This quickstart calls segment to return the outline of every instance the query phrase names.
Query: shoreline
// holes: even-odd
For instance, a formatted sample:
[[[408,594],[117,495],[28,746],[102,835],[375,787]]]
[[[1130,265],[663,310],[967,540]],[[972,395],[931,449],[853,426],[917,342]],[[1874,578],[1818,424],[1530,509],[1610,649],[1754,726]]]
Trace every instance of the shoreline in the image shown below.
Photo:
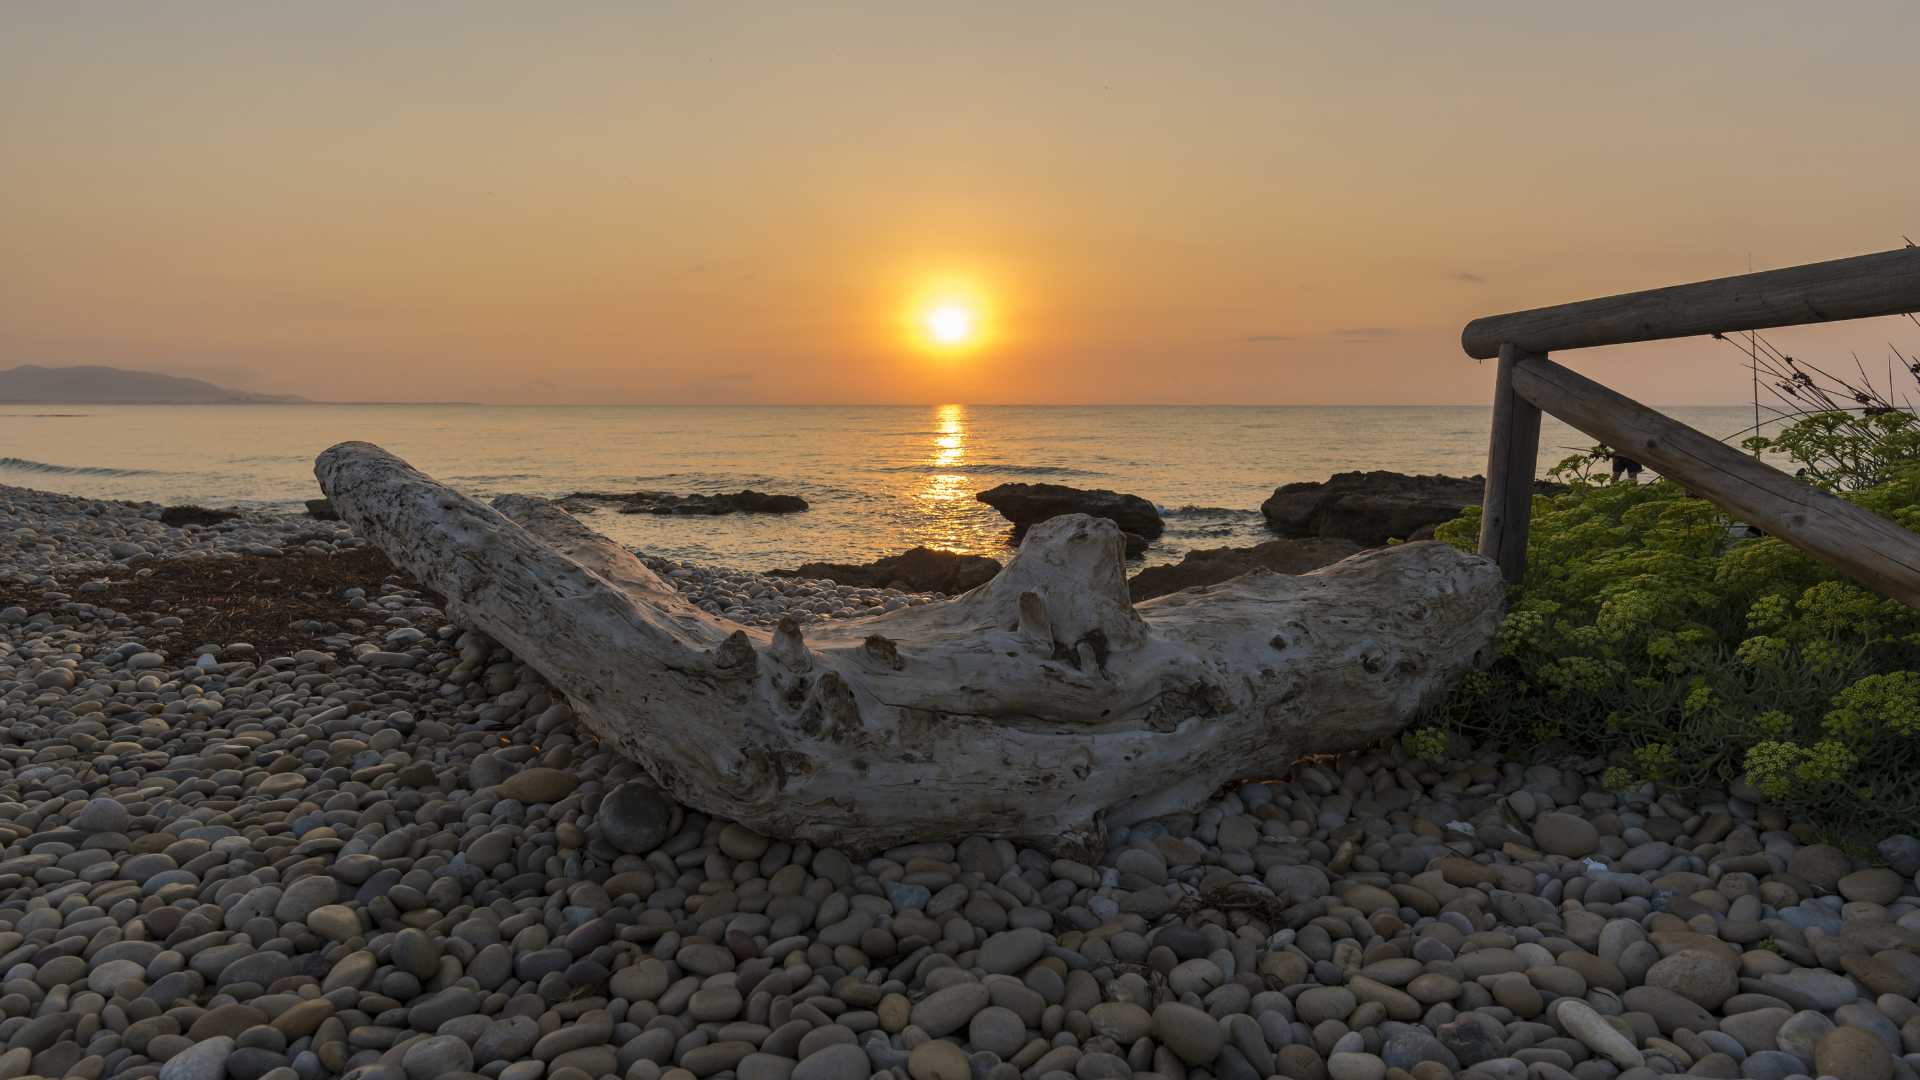
[[[1706,1075],[1910,1075],[1919,1059],[1920,840],[1895,850],[1900,869],[1877,868],[1819,843],[1811,829],[1728,792],[1605,791],[1598,760],[1523,762],[1465,750],[1435,767],[1391,744],[1213,795],[1192,811],[1113,830],[1097,866],[983,837],[933,839],[876,853],[773,840],[676,804],[584,727],[542,677],[482,635],[450,625],[432,597],[387,573],[343,523],[255,512],[216,526],[162,527],[159,509],[0,486],[0,1047],[0,1076],[430,1080],[474,1074],[500,1079],[1077,1080],[1293,1076],[1645,1077],[1707,1065]],[[752,581],[715,568],[666,567],[703,605],[857,611],[902,598],[876,589],[753,596]]]

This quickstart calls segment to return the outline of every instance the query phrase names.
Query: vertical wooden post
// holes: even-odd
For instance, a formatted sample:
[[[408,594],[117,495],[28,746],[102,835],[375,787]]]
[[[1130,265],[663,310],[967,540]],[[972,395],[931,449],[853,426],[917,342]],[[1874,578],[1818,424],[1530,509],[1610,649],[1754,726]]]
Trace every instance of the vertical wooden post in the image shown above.
[[[1508,344],[1500,346],[1478,553],[1496,562],[1508,583],[1518,583],[1524,575],[1527,541],[1541,421],[1541,409],[1515,393],[1513,378],[1514,367],[1531,354]]]

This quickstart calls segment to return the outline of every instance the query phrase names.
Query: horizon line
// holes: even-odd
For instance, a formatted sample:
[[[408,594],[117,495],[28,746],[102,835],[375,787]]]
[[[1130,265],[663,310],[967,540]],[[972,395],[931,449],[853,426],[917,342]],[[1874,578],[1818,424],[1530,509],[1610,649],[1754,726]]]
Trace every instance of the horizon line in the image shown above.
[[[557,408],[933,408],[956,406],[966,408],[1164,408],[1264,409],[1281,408],[1492,408],[1492,402],[1023,402],[992,401],[808,402],[560,402],[412,401],[390,400],[337,401],[322,400],[173,402],[167,401],[0,401],[0,407],[195,407],[210,408],[259,407],[450,407],[522,409]],[[1752,402],[1653,402],[1652,408],[1750,408]]]

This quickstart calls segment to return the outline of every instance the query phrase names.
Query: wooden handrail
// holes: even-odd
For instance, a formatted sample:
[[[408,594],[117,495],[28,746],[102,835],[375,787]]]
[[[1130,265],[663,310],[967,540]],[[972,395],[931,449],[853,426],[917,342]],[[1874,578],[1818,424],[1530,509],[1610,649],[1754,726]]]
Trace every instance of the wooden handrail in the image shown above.
[[[1798,480],[1746,454],[1541,356],[1522,356],[1511,367],[1512,392],[1617,451],[1653,469],[1754,525],[1894,599],[1920,608],[1920,536],[1883,517]]]
[[[1494,359],[1504,343],[1537,355],[1560,350],[1916,312],[1920,312],[1920,246],[1484,317],[1470,322],[1462,333],[1462,345],[1469,357]]]
[[[1541,412],[1550,413],[1604,443],[1860,581],[1910,606],[1920,607],[1920,535],[1835,496],[1805,484],[1685,425],[1546,359],[1548,351],[1916,312],[1920,310],[1920,246],[1475,319],[1462,332],[1463,349],[1477,359],[1499,357],[1479,548],[1515,584],[1523,578]]]

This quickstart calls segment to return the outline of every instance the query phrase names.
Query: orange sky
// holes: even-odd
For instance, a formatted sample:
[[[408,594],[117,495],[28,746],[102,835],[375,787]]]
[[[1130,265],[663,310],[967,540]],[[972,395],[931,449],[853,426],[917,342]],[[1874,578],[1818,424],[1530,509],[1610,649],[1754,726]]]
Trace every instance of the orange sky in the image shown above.
[[[1920,7],[1908,1],[1847,3],[907,4],[132,3],[13,0],[0,10],[0,363],[102,363],[196,375],[239,387],[338,399],[534,402],[1483,402],[1492,372],[1459,353],[1459,326],[1479,314],[1898,246],[1920,230],[1912,75]],[[1725,345],[1698,341],[1581,353],[1577,366],[1654,402],[1744,401],[1748,387]],[[901,329],[902,311],[932,280],[965,279],[990,306],[994,341],[961,356],[932,356]],[[1887,340],[1920,350],[1920,329],[1880,321],[1780,334],[1791,349],[1883,365]]]

